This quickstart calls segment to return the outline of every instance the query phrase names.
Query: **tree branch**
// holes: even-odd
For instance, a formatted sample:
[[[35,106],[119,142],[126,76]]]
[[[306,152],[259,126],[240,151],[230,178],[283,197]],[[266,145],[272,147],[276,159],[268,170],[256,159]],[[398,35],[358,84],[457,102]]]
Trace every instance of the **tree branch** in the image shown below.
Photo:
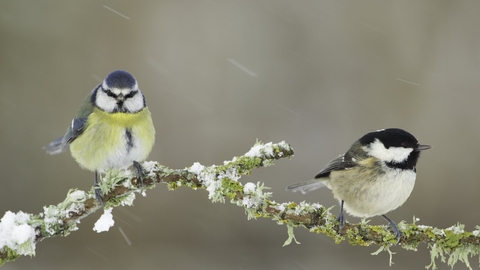
[[[235,157],[230,161],[225,161],[223,165],[204,166],[195,162],[191,167],[177,170],[171,169],[154,162],[145,162],[143,166],[145,170],[144,187],[140,186],[138,181],[129,170],[123,171],[112,170],[107,173],[100,187],[105,195],[105,213],[96,224],[94,229],[98,231],[108,230],[111,208],[123,205],[132,205],[136,192],[143,193],[147,189],[154,188],[157,183],[166,183],[171,190],[184,186],[196,189],[204,189],[208,191],[208,197],[214,202],[224,202],[226,197],[233,203],[245,208],[248,218],[268,218],[287,225],[288,235],[285,245],[296,239],[293,234],[293,227],[303,227],[314,233],[323,233],[333,238],[336,243],[346,240],[353,245],[369,246],[373,244],[380,246],[375,255],[384,250],[391,254],[390,247],[398,244],[395,236],[384,226],[367,225],[365,220],[358,224],[346,223],[340,232],[335,216],[319,203],[294,202],[278,203],[270,199],[272,195],[262,183],[247,183],[243,184],[238,181],[241,176],[249,174],[253,169],[273,165],[274,160],[292,157],[294,152],[288,144],[282,142],[277,144],[267,143],[268,144],[256,143],[247,153],[240,157]],[[56,236],[65,236],[78,229],[77,222],[101,208],[97,203],[92,189],[88,193],[77,190],[70,190],[65,200],[57,205],[44,207],[44,212],[37,215],[27,214],[22,212],[14,213],[7,211],[0,223],[0,265],[9,261],[13,261],[21,255],[35,255],[35,243],[44,239]],[[440,229],[428,226],[417,225],[415,218],[413,223],[407,224],[402,221],[398,225],[405,235],[398,245],[407,250],[416,250],[420,243],[426,243],[431,252],[431,264],[427,267],[436,269],[435,259],[440,257],[442,262],[446,262],[452,266],[459,260],[471,269],[468,257],[480,254],[480,226],[474,232],[464,232],[464,225],[458,224],[446,229]]]

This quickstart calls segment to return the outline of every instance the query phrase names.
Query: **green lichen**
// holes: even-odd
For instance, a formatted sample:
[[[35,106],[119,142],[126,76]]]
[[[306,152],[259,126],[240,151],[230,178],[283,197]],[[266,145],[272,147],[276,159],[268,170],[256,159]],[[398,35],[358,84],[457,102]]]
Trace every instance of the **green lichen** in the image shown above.
[[[337,244],[347,239],[350,244],[364,246],[375,244],[381,247],[372,254],[376,255],[383,251],[389,252],[391,265],[393,253],[389,248],[397,244],[397,239],[386,226],[376,226],[368,225],[368,220],[363,219],[359,224],[346,224],[342,231],[338,233],[339,223],[334,215],[330,213],[331,207],[327,209],[321,205],[304,202],[297,203],[293,202],[280,203],[270,200],[272,193],[263,191],[268,188],[261,182],[243,184],[238,181],[242,175],[247,175],[256,168],[272,165],[274,160],[281,157],[293,155],[293,150],[284,142],[277,144],[257,142],[253,148],[242,157],[236,157],[220,166],[213,165],[206,167],[198,163],[191,167],[180,170],[174,170],[155,163],[143,164],[147,168],[146,176],[151,184],[148,188],[153,188],[156,182],[165,182],[171,191],[182,186],[207,190],[212,201],[224,202],[225,198],[229,198],[231,203],[244,207],[248,219],[269,218],[280,224],[287,226],[288,238],[285,242],[285,246],[294,241],[298,243],[293,232],[295,227],[304,227],[312,232],[324,234],[331,237]],[[468,259],[480,253],[479,241],[480,231],[479,225],[474,232],[464,232],[464,225],[458,224],[447,229],[441,229],[415,224],[419,220],[414,217],[412,224],[398,223],[398,227],[405,235],[399,246],[408,250],[416,250],[420,243],[427,243],[431,251],[431,262],[428,268],[436,268],[435,260],[439,259],[451,266],[460,261],[471,269]],[[74,218],[82,215],[81,205],[92,207],[90,203],[84,204],[86,197],[93,198],[93,190],[87,195],[80,196],[74,190],[69,193],[66,200],[58,205],[46,207],[44,213],[31,218],[29,225],[36,228],[38,235],[36,241],[56,235],[66,235],[77,228],[75,223],[82,218]],[[118,195],[109,199],[106,206],[131,205],[139,189],[132,185],[130,171],[110,170],[101,184],[102,192],[107,193],[117,186],[122,185],[130,190],[120,189],[123,195]],[[18,251],[0,250],[0,265],[7,261],[14,260],[19,256]],[[90,208],[84,211],[93,211],[97,208]],[[23,246],[24,251],[30,246]]]
[[[135,193],[133,192],[129,192],[119,196],[117,196],[108,200],[109,201],[105,204],[105,208],[108,208],[120,206],[126,206],[124,205],[132,206],[135,198]]]
[[[173,191],[177,189],[177,188],[181,186],[181,182],[179,181],[174,182],[172,181],[173,182],[168,182],[167,185],[168,190]]]
[[[480,254],[480,247],[477,243],[476,245],[465,242],[468,238],[475,235],[471,232],[464,232],[464,224],[458,224],[444,230],[434,229],[431,231],[437,236],[437,240],[435,244],[429,244],[429,248],[431,249],[431,262],[427,267],[427,269],[436,269],[436,260],[439,256],[442,262],[446,263],[453,268],[454,265],[459,261],[463,262],[467,268],[472,269],[469,262],[468,258],[475,256]]]
[[[240,193],[243,191],[243,187],[239,182],[235,181],[232,180],[228,178],[223,178],[222,181],[221,192],[226,196],[231,199],[235,199],[239,193]]]
[[[302,244],[296,240],[293,230],[294,227],[293,224],[289,223],[287,223],[287,229],[288,237],[286,241],[284,242],[283,247],[284,247],[291,244],[292,240],[294,240],[296,244]]]
[[[10,261],[14,261],[20,256],[18,253],[6,246],[1,250],[1,251],[5,257],[4,258],[0,258],[0,266],[1,266],[5,263]]]
[[[326,222],[325,225],[321,226],[315,226],[313,227],[308,231],[313,232],[319,234],[324,234],[332,238],[337,245],[346,239],[344,235],[339,234],[336,229],[337,225],[335,222]]]
[[[238,173],[242,175],[249,175],[253,169],[257,168],[262,166],[262,159],[258,157],[249,157],[243,156],[241,157],[236,159],[236,160],[219,167],[219,169],[223,171],[227,168],[233,165],[237,168]]]
[[[365,240],[361,235],[359,232],[361,231],[359,230],[366,230],[365,228],[359,227],[362,229],[358,229],[360,228],[356,226],[348,229],[347,228],[346,235],[346,236],[348,240],[351,245],[368,246],[371,244],[371,241],[365,241]]]
[[[382,245],[378,250],[370,254],[373,255],[378,255],[380,252],[385,251],[389,253],[389,266],[392,266],[394,264],[392,258],[393,260],[393,254],[397,254],[396,253],[391,251],[390,249],[390,245]]]
[[[131,172],[127,170],[110,169],[106,172],[105,176],[99,184],[102,194],[106,194],[112,190],[117,186],[121,184],[128,179],[131,178]]]
[[[297,208],[298,206],[298,204],[293,202],[291,202],[287,205],[287,209],[289,210],[293,210]]]

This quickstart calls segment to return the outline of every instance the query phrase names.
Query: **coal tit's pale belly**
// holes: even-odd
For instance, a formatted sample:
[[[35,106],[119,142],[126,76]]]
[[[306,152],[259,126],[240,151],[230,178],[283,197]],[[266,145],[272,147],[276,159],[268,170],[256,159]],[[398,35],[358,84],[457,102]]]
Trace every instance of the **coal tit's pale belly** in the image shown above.
[[[331,189],[336,199],[340,200],[344,200],[344,209],[351,215],[359,217],[370,217],[385,214],[401,206],[411,194],[415,183],[416,173],[411,170],[391,169],[387,172],[379,175],[367,170],[360,171],[353,168],[351,171],[335,172],[331,173],[327,186]]]

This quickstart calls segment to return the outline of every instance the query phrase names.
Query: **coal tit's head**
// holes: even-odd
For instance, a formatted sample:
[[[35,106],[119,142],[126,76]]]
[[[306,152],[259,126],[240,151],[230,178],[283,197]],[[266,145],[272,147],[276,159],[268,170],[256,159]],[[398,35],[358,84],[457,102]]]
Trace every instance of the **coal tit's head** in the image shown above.
[[[387,166],[392,168],[410,170],[414,170],[420,154],[420,151],[432,148],[428,145],[419,144],[417,139],[410,133],[404,130],[396,128],[390,128],[375,131],[367,134],[360,138],[359,141],[367,155],[375,158],[382,162]]]

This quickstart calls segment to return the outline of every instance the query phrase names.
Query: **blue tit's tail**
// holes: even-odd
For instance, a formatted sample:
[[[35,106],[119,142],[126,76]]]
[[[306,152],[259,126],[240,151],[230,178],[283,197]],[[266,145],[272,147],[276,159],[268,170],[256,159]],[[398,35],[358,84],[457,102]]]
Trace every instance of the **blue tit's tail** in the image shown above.
[[[293,184],[287,187],[286,190],[290,190],[294,192],[300,191],[304,194],[323,187],[326,186],[324,182],[326,180],[315,179],[314,179],[307,181]]]
[[[43,147],[48,154],[53,155],[58,154],[64,152],[68,150],[68,144],[65,144],[63,138],[64,140],[64,137],[60,137],[52,142],[46,146]]]

